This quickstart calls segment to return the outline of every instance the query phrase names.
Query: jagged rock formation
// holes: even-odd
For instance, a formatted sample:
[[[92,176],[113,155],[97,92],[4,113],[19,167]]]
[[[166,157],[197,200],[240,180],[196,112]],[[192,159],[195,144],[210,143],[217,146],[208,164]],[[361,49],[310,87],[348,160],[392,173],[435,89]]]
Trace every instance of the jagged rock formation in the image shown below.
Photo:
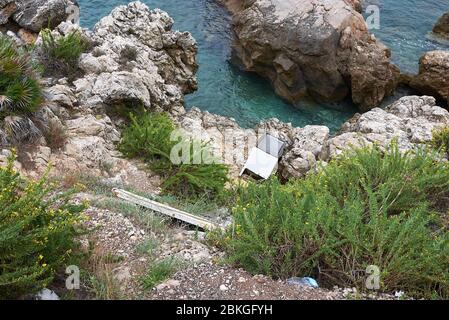
[[[31,31],[38,32],[42,29],[50,25],[56,26],[67,19],[70,14],[67,9],[71,6],[77,6],[76,0],[0,0],[0,24],[2,25],[12,21],[18,24],[18,25]]]
[[[329,159],[339,154],[349,147],[365,146],[375,144],[385,148],[391,143],[393,139],[397,140],[398,146],[401,151],[411,150],[417,146],[429,143],[432,139],[432,133],[434,129],[443,127],[449,125],[449,112],[445,109],[436,105],[436,101],[434,97],[426,96],[408,96],[400,99],[385,109],[376,108],[366,113],[356,116],[343,125],[341,133],[327,141],[322,157],[324,159]]]
[[[449,51],[432,51],[423,55],[420,60],[420,67],[419,74],[410,80],[409,85],[414,88],[425,94],[434,96],[449,103]]]
[[[50,26],[54,27],[58,25],[69,17],[70,13],[67,9],[68,7],[77,5],[76,0],[16,0],[17,10],[12,17],[14,21],[24,28],[34,32],[38,32],[43,28]]]
[[[65,78],[45,79],[44,83],[46,100],[42,108],[33,118],[40,119],[40,127],[58,127],[65,132],[66,141],[62,147],[53,151],[49,143],[43,138],[35,142],[36,148],[26,153],[27,162],[34,164],[32,172],[41,173],[51,161],[55,166],[55,172],[82,171],[119,177],[125,179],[128,174],[139,174],[135,166],[128,161],[121,158],[120,153],[116,151],[116,144],[120,139],[120,134],[116,127],[121,123],[110,120],[117,106],[139,107],[143,105],[147,109],[157,111],[168,111],[173,115],[185,112],[183,105],[184,94],[194,91],[197,86],[195,74],[197,70],[196,58],[197,48],[196,43],[190,34],[171,30],[174,21],[164,12],[158,9],[152,10],[140,2],[133,2],[126,6],[119,6],[108,16],[102,19],[91,32],[68,22],[63,22],[51,33],[57,38],[77,30],[93,44],[87,53],[83,54],[78,61],[83,75],[71,83]],[[42,40],[38,39],[36,43],[38,53]]]
[[[246,70],[255,72],[269,79],[280,96],[294,103],[309,95],[320,101],[339,101],[351,94],[353,101],[364,111],[375,107],[386,97],[392,94],[398,83],[400,73],[397,67],[390,63],[390,50],[369,34],[366,24],[361,14],[355,9],[360,9],[360,1],[298,0],[287,1],[279,0],[241,0],[240,7],[235,5],[235,1],[225,2],[234,10],[235,52]]]
[[[76,0],[0,0],[0,31],[12,38],[19,44],[25,43],[29,44],[34,42],[40,30],[47,27],[53,28],[57,26],[62,22],[68,20],[78,6]]]
[[[392,139],[397,138],[402,151],[430,141],[433,128],[449,125],[449,112],[437,106],[434,98],[413,96],[403,98],[385,110],[376,108],[362,115],[357,115],[345,124],[338,135],[331,137],[326,126],[307,126],[303,128],[295,128],[276,119],[269,120],[252,129],[241,128],[235,120],[201,111],[195,107],[186,113],[183,106],[183,95],[196,89],[195,73],[197,69],[195,58],[197,47],[190,34],[171,31],[173,21],[164,11],[152,10],[138,2],[116,8],[111,14],[100,21],[93,31],[84,30],[70,23],[63,22],[53,32],[55,37],[61,36],[76,28],[95,45],[89,51],[81,56],[79,64],[85,74],[72,83],[65,79],[44,79],[46,100],[44,107],[33,117],[40,127],[64,128],[67,140],[56,150],[43,138],[33,144],[33,148],[23,151],[21,159],[34,165],[32,169],[23,168],[20,163],[16,163],[17,167],[29,174],[39,174],[46,170],[48,163],[52,162],[55,166],[55,173],[84,172],[106,176],[122,183],[137,176],[139,181],[146,181],[145,174],[133,163],[122,158],[115,145],[120,139],[120,133],[117,127],[120,123],[111,113],[116,105],[136,106],[141,104],[151,110],[166,110],[185,133],[205,142],[210,140],[212,153],[221,161],[231,166],[232,176],[236,177],[247,158],[249,150],[256,145],[258,137],[268,132],[287,142],[286,151],[280,163],[280,174],[286,178],[303,176],[317,167],[319,163],[328,161],[349,147],[376,143],[386,147]],[[5,150],[0,153],[0,163],[10,154]],[[0,130],[0,145],[4,139]]]
[[[449,38],[449,12],[447,12],[441,17],[440,18],[436,24],[433,29],[433,32],[439,36]]]
[[[269,133],[287,142],[286,152],[280,162],[280,173],[285,178],[302,177],[310,171],[316,169],[319,162],[326,162],[339,155],[344,151],[354,147],[367,146],[375,144],[386,148],[395,138],[401,151],[406,151],[427,143],[432,140],[432,130],[449,125],[449,112],[436,105],[435,98],[427,96],[410,96],[402,98],[385,109],[375,108],[361,115],[357,115],[342,126],[341,132],[335,136],[330,136],[328,127],[322,126],[307,126],[303,128],[296,128],[275,119],[262,123],[254,129],[242,129],[231,119],[194,109],[178,118],[179,126],[192,136],[210,142],[215,156],[231,166],[233,175],[236,176],[247,158],[249,150],[256,145],[257,138],[265,133]]]
[[[197,45],[190,33],[186,32],[171,31],[173,21],[167,13],[158,9],[152,10],[138,1],[125,6],[117,7],[110,15],[104,18],[95,26],[91,39],[97,44],[90,53],[83,55],[80,60],[80,68],[86,73],[85,77],[74,82],[76,95],[81,99],[86,99],[91,108],[104,107],[119,102],[143,103],[146,108],[156,110],[183,111],[183,95],[197,90],[197,81],[195,76],[198,66],[196,62]]]
[[[12,0],[0,0],[0,25],[2,25],[6,24],[9,20],[9,19],[17,9],[17,4]]]

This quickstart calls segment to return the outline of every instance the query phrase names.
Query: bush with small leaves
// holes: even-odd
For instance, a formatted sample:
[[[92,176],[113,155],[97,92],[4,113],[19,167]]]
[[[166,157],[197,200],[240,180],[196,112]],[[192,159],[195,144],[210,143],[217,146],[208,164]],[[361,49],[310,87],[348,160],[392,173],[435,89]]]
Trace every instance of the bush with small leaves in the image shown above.
[[[302,180],[293,180],[284,185],[275,179],[262,184],[252,183],[238,191],[238,199],[232,210],[235,224],[228,232],[222,243],[230,254],[230,260],[254,273],[263,273],[282,278],[297,276],[313,276],[324,286],[356,287],[365,292],[366,272],[367,266],[374,265],[380,269],[380,289],[385,292],[404,291],[410,296],[425,297],[436,296],[449,298],[449,232],[447,228],[447,212],[438,212],[433,209],[434,202],[449,191],[449,163],[437,160],[439,155],[426,149],[402,154],[394,144],[386,153],[375,147],[353,151],[332,162],[315,174],[311,174]]]
[[[84,218],[81,212],[86,208],[84,204],[76,205],[68,201],[75,190],[67,192],[57,192],[54,187],[50,186],[45,176],[37,181],[23,180],[13,168],[14,157],[10,157],[6,167],[0,167],[0,298],[5,299],[19,298],[25,295],[35,293],[48,285],[52,280],[56,272],[59,272],[71,256],[73,250],[77,247],[76,236],[80,234],[80,226]]]
[[[171,120],[166,114],[160,113],[143,113],[138,117],[131,115],[131,123],[123,132],[119,150],[127,156],[133,158],[137,157],[145,160],[153,171],[159,174],[164,178],[163,189],[166,193],[174,194],[186,198],[190,197],[194,198],[200,195],[205,195],[209,197],[216,197],[222,195],[228,178],[228,167],[222,164],[214,163],[210,160],[205,163],[202,161],[194,161],[198,154],[202,156],[208,153],[207,145],[196,143],[182,137],[177,140],[170,138],[175,128]],[[174,147],[181,143],[187,143],[190,150],[189,157],[180,163],[173,163],[171,159],[171,154]],[[194,150],[194,145],[199,146],[198,150]]]
[[[434,148],[443,152],[444,153],[449,155],[449,126],[447,126],[442,128],[434,130],[433,132],[433,136],[431,144]]]

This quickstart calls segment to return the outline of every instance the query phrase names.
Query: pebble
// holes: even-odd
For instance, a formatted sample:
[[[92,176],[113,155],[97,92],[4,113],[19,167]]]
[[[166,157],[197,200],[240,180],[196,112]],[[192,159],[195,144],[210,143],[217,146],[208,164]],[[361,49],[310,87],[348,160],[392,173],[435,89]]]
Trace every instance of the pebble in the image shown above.
[[[172,238],[176,241],[181,241],[185,239],[185,238],[184,234],[180,233],[177,234]]]

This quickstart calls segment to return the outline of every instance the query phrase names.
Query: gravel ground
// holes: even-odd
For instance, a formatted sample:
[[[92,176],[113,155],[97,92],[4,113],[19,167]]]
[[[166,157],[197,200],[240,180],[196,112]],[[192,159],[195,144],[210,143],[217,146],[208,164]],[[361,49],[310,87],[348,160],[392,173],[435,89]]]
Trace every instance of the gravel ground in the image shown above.
[[[155,288],[149,298],[153,299],[184,300],[214,300],[218,299],[233,300],[329,300],[344,299],[343,294],[337,291],[332,291],[288,284],[283,281],[276,281],[262,275],[253,276],[241,269],[237,269],[227,266],[221,266],[211,262],[191,266],[178,272],[169,280]]]
[[[342,292],[290,285],[283,281],[276,281],[262,275],[253,276],[244,270],[230,267],[218,262],[223,260],[224,254],[217,249],[209,247],[201,242],[205,234],[184,229],[178,225],[174,225],[162,234],[148,233],[131,219],[126,217],[119,213],[91,207],[86,212],[90,219],[87,223],[89,228],[95,228],[92,241],[103,250],[122,259],[113,268],[114,276],[120,284],[120,288],[125,298],[130,299],[194,300],[209,299],[247,299],[251,300],[266,299],[319,299],[332,300],[345,298]],[[144,292],[139,283],[138,279],[145,272],[149,257],[136,249],[139,245],[149,239],[158,241],[158,246],[153,253],[158,259],[174,257],[180,262],[180,270],[169,279],[148,292]]]
[[[275,280],[262,275],[253,276],[244,270],[236,268],[223,264],[224,253],[203,243],[204,233],[200,232],[190,231],[177,224],[169,225],[160,232],[149,231],[142,227],[133,219],[113,211],[91,207],[86,212],[90,219],[87,223],[88,227],[95,230],[89,240],[106,253],[122,258],[114,264],[112,271],[121,291],[121,296],[125,299],[176,300],[213,300],[217,299],[238,300],[327,300],[352,299],[398,299],[393,295],[360,296],[354,289],[335,288],[331,290],[289,284],[281,280]],[[149,291],[144,291],[139,280],[148,269],[150,261],[166,259],[174,257],[179,263],[178,271],[165,281]],[[150,240],[157,244],[150,255],[138,249],[139,245]]]

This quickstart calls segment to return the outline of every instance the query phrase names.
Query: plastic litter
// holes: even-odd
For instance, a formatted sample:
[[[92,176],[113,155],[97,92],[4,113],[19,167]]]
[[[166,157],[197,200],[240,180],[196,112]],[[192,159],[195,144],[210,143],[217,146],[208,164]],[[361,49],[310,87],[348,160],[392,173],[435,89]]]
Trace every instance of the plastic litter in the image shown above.
[[[54,292],[46,288],[43,288],[38,294],[37,292],[36,299],[39,300],[60,300],[57,294]]]
[[[288,279],[287,282],[289,284],[304,286],[306,286],[314,288],[319,288],[319,285],[316,280],[310,277],[305,277],[301,278],[297,277],[295,277]]]

